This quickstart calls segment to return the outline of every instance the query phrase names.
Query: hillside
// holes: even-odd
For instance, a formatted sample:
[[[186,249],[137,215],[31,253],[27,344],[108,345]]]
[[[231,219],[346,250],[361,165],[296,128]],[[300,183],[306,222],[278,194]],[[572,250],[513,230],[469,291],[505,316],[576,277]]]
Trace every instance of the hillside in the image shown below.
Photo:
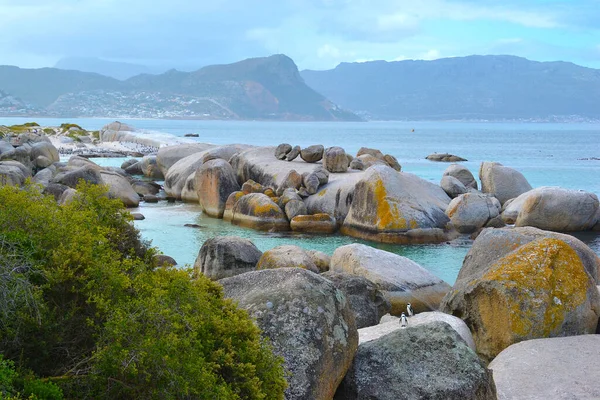
[[[171,118],[241,119],[308,120],[360,120],[355,114],[341,109],[305,84],[295,64],[288,56],[275,55],[270,57],[249,59],[232,64],[209,66],[194,72],[183,72],[172,70],[160,75],[142,74],[123,81],[93,73],[50,68],[36,69],[21,69],[16,67],[0,66],[0,89],[39,109],[41,114],[57,116],[67,116]]]
[[[67,57],[61,59],[55,64],[54,68],[65,70],[73,70],[85,72],[91,72],[96,73],[117,79],[122,80],[144,73],[159,73],[164,71],[155,71],[143,65],[129,63],[108,61],[96,58],[82,57]]]
[[[411,60],[394,62],[379,61],[360,63],[342,63],[334,69],[325,71],[305,70],[301,74],[307,84],[340,106],[372,119],[407,120],[441,120],[456,119],[489,120],[600,120],[600,71],[564,62],[537,62],[513,56],[470,56],[426,61],[415,61]]]

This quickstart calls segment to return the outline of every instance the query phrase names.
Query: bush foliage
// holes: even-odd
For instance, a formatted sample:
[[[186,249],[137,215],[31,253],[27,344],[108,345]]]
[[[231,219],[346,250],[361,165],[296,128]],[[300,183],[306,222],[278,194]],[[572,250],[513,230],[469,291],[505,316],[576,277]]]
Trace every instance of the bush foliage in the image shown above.
[[[157,267],[153,260],[154,250],[142,241],[119,201],[107,198],[103,187],[82,184],[78,188],[79,195],[68,205],[58,206],[52,197],[44,196],[35,185],[22,188],[0,187],[0,331],[0,353],[15,362],[18,370],[30,371],[61,388],[66,398],[113,399],[282,399],[285,383],[281,358],[275,357],[246,312],[224,298],[220,286],[203,277],[192,281],[190,270]]]

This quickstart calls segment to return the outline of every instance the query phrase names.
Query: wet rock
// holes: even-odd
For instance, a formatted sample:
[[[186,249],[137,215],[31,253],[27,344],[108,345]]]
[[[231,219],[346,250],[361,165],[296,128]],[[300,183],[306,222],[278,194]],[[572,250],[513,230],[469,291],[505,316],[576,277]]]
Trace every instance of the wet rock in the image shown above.
[[[440,162],[458,162],[469,161],[459,156],[458,156],[446,153],[435,153],[427,156],[426,159],[431,161]]]
[[[137,180],[132,183],[133,190],[140,196],[151,195],[155,195],[159,193],[160,189],[160,185],[152,182]]]
[[[305,215],[303,214],[298,214],[291,219],[290,226],[293,231],[308,233],[321,233],[323,234],[336,232],[337,226],[336,220],[328,214],[322,213],[310,215]]]
[[[232,209],[232,222],[233,224],[260,230],[269,230],[274,231],[289,230],[289,223],[284,213],[279,206],[275,203],[267,196],[261,193],[252,193],[239,198]]]
[[[159,199],[156,195],[148,194],[144,195],[143,196],[143,201],[147,203],[158,203]]]
[[[135,221],[145,220],[145,216],[143,214],[139,213],[131,213],[132,216]]]

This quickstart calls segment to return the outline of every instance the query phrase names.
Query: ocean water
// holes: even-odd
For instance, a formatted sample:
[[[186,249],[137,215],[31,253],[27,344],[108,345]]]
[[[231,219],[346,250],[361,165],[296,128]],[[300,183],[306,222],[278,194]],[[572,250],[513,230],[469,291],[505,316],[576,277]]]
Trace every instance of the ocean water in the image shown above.
[[[258,145],[276,145],[283,142],[303,146],[317,144],[342,146],[348,153],[355,153],[362,146],[377,148],[396,157],[402,165],[404,171],[413,173],[427,180],[438,183],[447,164],[425,161],[427,154],[448,152],[469,159],[463,163],[476,177],[481,161],[496,161],[521,171],[533,186],[558,186],[589,191],[600,196],[600,161],[591,158],[600,158],[600,125],[593,124],[426,122],[368,122],[360,123],[324,122],[204,121],[180,120],[122,120],[127,123],[148,132],[159,132],[182,136],[187,133],[198,133],[199,137],[190,140],[219,144],[242,143]],[[295,244],[305,248],[319,250],[331,254],[338,246],[361,241],[340,235],[318,236],[260,233],[204,216],[197,206],[186,204],[144,204],[138,209],[147,219],[136,223],[143,235],[163,252],[174,257],[180,264],[193,263],[200,247],[207,238],[218,235],[237,235],[251,239],[263,251],[281,244]],[[468,239],[462,238],[452,242],[437,245],[407,246],[364,243],[411,258],[449,283],[453,283],[471,243]],[[99,129],[112,120],[104,119],[40,119],[36,120],[42,125],[59,125],[64,122],[74,122],[89,130]],[[598,235],[587,234],[580,237],[600,254],[600,239]],[[32,118],[0,118],[0,124],[10,125],[30,121]],[[121,160],[93,160],[106,165],[120,165]],[[187,222],[202,225],[199,229],[183,227]]]

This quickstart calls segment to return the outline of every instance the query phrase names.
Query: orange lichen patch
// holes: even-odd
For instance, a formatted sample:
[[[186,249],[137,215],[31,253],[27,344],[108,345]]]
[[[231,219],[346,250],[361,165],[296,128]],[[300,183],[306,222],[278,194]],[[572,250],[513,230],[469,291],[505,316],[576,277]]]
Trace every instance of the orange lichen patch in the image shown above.
[[[317,196],[321,197],[325,196],[325,195],[327,191],[327,189],[324,189],[320,191],[317,195]]]
[[[258,216],[265,217],[278,215],[282,212],[280,208],[274,202],[270,201],[254,201],[250,208],[253,210],[253,215]]]
[[[485,317],[486,309],[480,307],[481,318],[496,319],[499,315],[506,314],[510,331],[523,338],[547,337],[559,329],[565,320],[567,313],[574,310],[586,301],[589,278],[577,253],[566,243],[557,239],[546,238],[528,243],[500,260],[482,277],[483,281],[500,283],[505,289],[498,296],[511,296],[495,302],[494,307],[490,306],[488,312],[496,314]]]
[[[402,216],[397,203],[392,199],[387,196],[387,191],[382,180],[377,178],[374,189],[375,205],[377,209],[377,219],[376,226],[378,230],[401,230],[414,229],[418,228],[417,222],[413,220],[408,221]]]
[[[331,221],[332,217],[328,214],[324,213],[317,213],[319,214],[309,215],[299,215],[295,217],[294,218],[295,221],[300,222],[304,222],[323,221],[327,222]]]
[[[272,188],[266,188],[263,193],[268,196],[271,197],[276,197],[276,195]]]

